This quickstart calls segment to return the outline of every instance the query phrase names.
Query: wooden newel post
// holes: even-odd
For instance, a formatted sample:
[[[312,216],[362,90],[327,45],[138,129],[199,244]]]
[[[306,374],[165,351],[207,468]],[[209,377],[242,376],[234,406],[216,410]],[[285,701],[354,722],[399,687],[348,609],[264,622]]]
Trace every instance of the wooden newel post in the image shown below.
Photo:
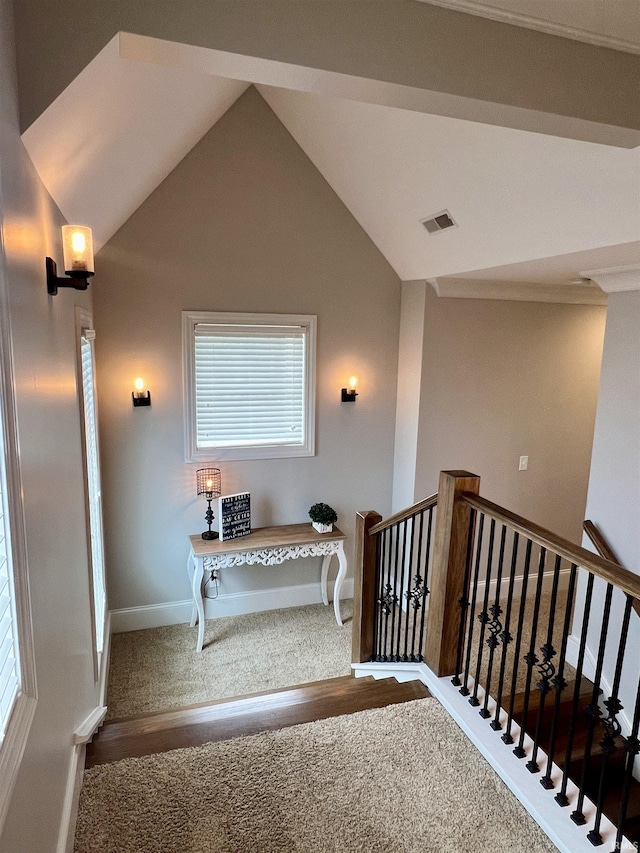
[[[374,511],[357,512],[355,537],[354,596],[354,606],[352,640],[352,661],[356,663],[370,661],[373,655],[374,610],[376,594],[375,583],[376,561],[376,538],[369,535],[369,530],[382,519],[380,514]]]
[[[424,652],[425,663],[439,676],[455,675],[460,612],[459,601],[465,594],[464,582],[471,509],[458,498],[464,492],[479,494],[480,477],[465,471],[442,471],[440,475],[438,495],[433,564],[430,581],[429,607]]]

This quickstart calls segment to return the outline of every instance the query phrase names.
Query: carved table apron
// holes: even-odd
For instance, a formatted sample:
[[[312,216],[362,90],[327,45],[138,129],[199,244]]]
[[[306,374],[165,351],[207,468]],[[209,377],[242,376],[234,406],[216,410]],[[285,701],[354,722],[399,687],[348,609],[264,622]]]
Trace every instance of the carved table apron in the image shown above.
[[[343,545],[346,535],[334,526],[330,533],[319,533],[308,523],[255,529],[247,536],[225,541],[215,540],[204,540],[198,535],[190,535],[190,548],[187,566],[194,600],[190,625],[198,624],[197,652],[202,652],[205,619],[204,608],[204,589],[207,578],[213,569],[229,568],[241,564],[258,564],[269,566],[281,564],[286,560],[314,556],[322,556],[321,589],[323,604],[328,605],[327,583],[329,566],[332,555],[336,555],[339,562],[339,570],[335,582],[333,600],[335,618],[338,625],[342,626],[339,604],[340,589],[347,570],[347,564]]]

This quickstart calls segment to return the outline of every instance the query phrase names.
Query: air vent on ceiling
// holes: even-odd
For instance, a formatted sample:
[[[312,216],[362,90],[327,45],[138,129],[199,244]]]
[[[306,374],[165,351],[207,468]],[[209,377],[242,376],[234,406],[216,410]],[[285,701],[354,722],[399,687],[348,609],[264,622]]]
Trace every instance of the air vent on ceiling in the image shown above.
[[[444,210],[428,218],[420,221],[421,222],[429,234],[434,234],[452,227],[457,227],[457,223],[453,219],[448,211]]]

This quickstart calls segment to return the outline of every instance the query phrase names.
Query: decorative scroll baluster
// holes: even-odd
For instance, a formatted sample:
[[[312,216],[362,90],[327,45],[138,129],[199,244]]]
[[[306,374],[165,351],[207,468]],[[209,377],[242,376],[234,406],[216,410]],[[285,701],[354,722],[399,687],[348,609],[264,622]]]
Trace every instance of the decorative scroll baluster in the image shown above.
[[[595,726],[602,713],[598,705],[598,698],[604,660],[613,589],[613,585],[608,583],[606,591],[595,676],[591,700],[585,711],[589,718],[588,730],[577,804],[575,809],[571,814],[571,818],[577,825],[583,825],[586,821],[583,811],[586,781],[590,760]]]
[[[640,742],[638,738],[640,723],[640,681],[639,679],[637,690],[633,721],[630,734],[624,741],[624,747],[626,754],[624,776],[624,783],[617,824],[618,828],[615,841],[614,851],[621,851],[624,827],[628,806],[635,761],[640,749]]]
[[[605,782],[610,758],[617,749],[616,741],[621,734],[622,729],[618,717],[619,712],[624,708],[618,697],[629,627],[630,616],[633,603],[631,596],[627,596],[620,636],[614,679],[611,695],[603,703],[607,711],[607,717],[602,719],[602,724],[605,730],[605,734],[600,744],[604,756],[600,775],[596,805],[596,815],[593,826],[587,837],[595,845],[601,844],[603,840],[600,831],[603,803],[605,791]]]
[[[513,739],[511,732],[511,728],[513,720],[516,690],[524,620],[524,615],[526,607],[526,599],[530,569],[532,546],[532,541],[527,539],[523,572],[521,595],[514,653],[514,660],[511,681],[508,716],[505,733],[500,737],[505,744],[513,744]]]
[[[534,611],[529,649],[524,658],[527,665],[527,672],[524,695],[524,700],[520,735],[518,743],[513,752],[519,758],[525,757],[526,753],[524,747],[525,731],[528,717],[533,669],[539,660],[536,654],[536,641],[538,618],[544,573],[544,569],[546,557],[546,549],[541,547],[538,564],[538,573],[534,605]],[[535,769],[529,768],[534,773],[537,769],[537,765]]]
[[[489,656],[485,694],[483,707],[479,715],[486,719],[490,716],[488,705],[490,695],[495,651],[499,643],[499,636],[503,626],[499,619],[503,611],[500,605],[500,598],[506,540],[506,526],[502,526],[499,550],[498,567],[496,582],[496,594],[494,602],[490,608],[492,619],[488,626],[490,636],[486,641],[490,651]]]
[[[413,627],[411,645],[411,661],[421,660],[421,654],[419,658],[416,652],[416,642],[418,619],[418,611],[420,611],[420,621],[424,624],[424,615],[426,608],[426,595],[429,593],[426,585],[426,580],[428,557],[427,555],[424,572],[425,576],[424,583],[425,595],[421,602],[414,606],[414,612]],[[420,515],[418,538],[417,569],[417,576],[420,576],[423,550],[424,518],[425,513],[423,511]],[[432,510],[429,510],[429,521],[430,523]],[[428,556],[429,542],[428,541],[426,550]],[[420,636],[422,639],[423,634],[421,629]]]
[[[512,547],[512,553],[507,598],[504,627],[499,636],[502,643],[502,650],[497,694],[495,715],[491,725],[492,728],[495,732],[501,730],[502,726],[499,719],[502,703],[508,646],[512,642],[513,638],[510,632],[511,616],[517,561],[519,541],[519,536],[518,532],[514,532]]]
[[[541,785],[547,790],[553,789],[554,785],[551,776],[555,751],[555,746],[557,734],[557,729],[562,691],[568,686],[564,676],[567,642],[570,631],[572,612],[572,606],[577,573],[577,565],[571,565],[566,608],[563,626],[562,639],[558,664],[558,671],[551,681],[555,691],[554,711],[551,728],[547,762],[545,774],[540,780]]]
[[[409,562],[407,576],[407,588],[403,594],[406,601],[405,635],[404,644],[404,648],[402,660],[407,662],[408,656],[409,633],[410,635],[409,625],[411,614],[409,607],[409,602],[411,591],[411,580],[414,568],[415,529],[416,523],[415,517],[410,519],[411,523],[411,529],[409,549]],[[414,610],[414,622],[415,620],[415,608]]]
[[[569,778],[569,768],[575,735],[581,685],[590,615],[594,581],[594,575],[590,573],[588,575],[579,649],[576,667],[576,677],[569,728],[569,732],[564,762],[561,788],[554,798],[558,805],[565,807],[570,803],[566,794]]]
[[[537,756],[542,728],[546,698],[551,688],[550,683],[556,672],[553,660],[557,653],[553,646],[553,632],[557,601],[560,570],[562,560],[560,556],[556,554],[546,640],[541,649],[543,659],[539,666],[540,679],[535,686],[540,691],[538,712],[532,753],[529,761],[526,766],[529,771],[533,773],[538,772]]]
[[[483,656],[484,637],[487,624],[491,621],[488,611],[488,603],[489,599],[495,534],[495,520],[491,518],[490,527],[488,550],[486,563],[485,586],[482,612],[477,616],[480,623],[480,633],[478,641],[478,648],[475,679],[473,694],[469,701],[470,705],[477,706],[480,704],[478,698],[478,690],[480,685],[481,671]]]

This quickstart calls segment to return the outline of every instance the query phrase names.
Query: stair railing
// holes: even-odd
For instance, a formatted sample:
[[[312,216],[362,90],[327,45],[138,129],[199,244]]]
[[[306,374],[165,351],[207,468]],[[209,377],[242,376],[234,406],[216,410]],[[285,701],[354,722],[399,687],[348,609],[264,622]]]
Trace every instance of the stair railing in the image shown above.
[[[360,577],[356,577],[354,661],[396,661],[423,660],[436,676],[448,677],[496,734],[497,750],[507,745],[554,797],[558,806],[572,806],[571,819],[578,825],[588,825],[588,839],[595,845],[602,844],[603,815],[617,827],[616,851],[627,836],[640,837],[640,814],[637,827],[630,826],[629,802],[634,780],[634,762],[640,750],[640,679],[636,638],[630,630],[633,601],[640,598],[640,578],[610,560],[600,557],[479,496],[479,477],[464,471],[441,472],[437,502],[434,496],[384,522],[377,513],[361,513],[358,520]],[[415,520],[420,514],[423,531],[427,512],[430,538],[424,543],[416,577],[422,614],[416,633],[422,635],[423,651],[403,654],[408,624],[402,621],[403,606],[411,597],[407,569],[413,567],[420,541]]]

